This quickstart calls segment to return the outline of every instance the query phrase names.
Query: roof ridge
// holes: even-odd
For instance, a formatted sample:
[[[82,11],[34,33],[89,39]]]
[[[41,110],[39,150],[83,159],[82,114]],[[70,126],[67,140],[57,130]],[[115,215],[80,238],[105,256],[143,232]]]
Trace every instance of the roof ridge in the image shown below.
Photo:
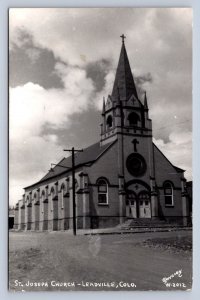
[[[84,151],[79,153],[79,155],[75,158],[77,159],[77,163],[75,166],[75,168],[77,168],[84,165],[88,163],[92,163],[98,159],[115,141],[112,142],[102,146],[100,146],[100,142],[93,143],[93,144],[82,150],[84,150]],[[62,170],[60,166],[59,168],[59,161],[58,163],[54,168],[54,173],[52,176],[50,171],[38,181],[35,183],[29,186],[25,187],[26,188],[24,189],[29,188],[46,181],[52,179],[65,173],[66,173],[71,170],[71,166],[67,169],[66,170]],[[71,165],[71,156],[66,157],[68,158],[64,158],[60,161],[67,160],[66,163]],[[91,147],[92,151],[89,151]],[[92,149],[92,145],[93,147],[95,149]],[[96,148],[94,147],[96,144]],[[55,168],[58,167],[58,169]]]

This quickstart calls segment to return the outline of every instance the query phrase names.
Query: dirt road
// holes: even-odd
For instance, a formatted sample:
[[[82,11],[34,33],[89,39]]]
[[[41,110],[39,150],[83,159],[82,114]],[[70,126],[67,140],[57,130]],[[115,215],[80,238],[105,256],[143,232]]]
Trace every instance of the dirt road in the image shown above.
[[[192,277],[192,259],[190,251],[176,253],[170,250],[170,244],[167,250],[160,247],[150,247],[142,243],[146,240],[160,238],[191,238],[191,232],[183,232],[151,233],[119,235],[104,235],[86,236],[80,235],[75,237],[65,232],[38,233],[34,232],[10,232],[9,236],[10,252],[9,266],[10,290],[16,291],[27,290],[25,291],[58,290],[158,290],[190,289]],[[166,284],[161,280],[166,277]]]

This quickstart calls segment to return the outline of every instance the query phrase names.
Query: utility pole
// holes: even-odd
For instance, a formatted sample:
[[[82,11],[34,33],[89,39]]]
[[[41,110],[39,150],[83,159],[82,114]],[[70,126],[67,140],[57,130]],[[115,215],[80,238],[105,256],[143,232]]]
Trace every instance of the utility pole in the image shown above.
[[[72,184],[73,200],[73,233],[75,237],[76,235],[76,206],[75,189],[75,152],[83,152],[83,149],[79,150],[78,149],[74,149],[74,147],[71,148],[73,149],[65,149],[62,151],[67,151],[72,153]]]

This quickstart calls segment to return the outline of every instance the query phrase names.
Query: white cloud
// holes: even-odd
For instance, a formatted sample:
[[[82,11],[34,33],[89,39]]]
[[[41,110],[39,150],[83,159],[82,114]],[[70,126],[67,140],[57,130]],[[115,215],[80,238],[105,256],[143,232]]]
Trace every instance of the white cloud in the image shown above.
[[[16,190],[16,177],[19,187],[24,187],[26,182],[32,183],[40,178],[42,171],[46,172],[50,163],[63,156],[63,146],[58,144],[57,135],[43,135],[44,126],[48,126],[57,129],[66,128],[69,124],[69,118],[72,114],[81,112],[87,109],[92,102],[94,89],[91,79],[87,78],[84,70],[76,67],[68,67],[62,64],[57,64],[56,70],[62,78],[64,85],[64,89],[52,89],[46,90],[42,87],[36,84],[29,82],[23,86],[19,86],[14,88],[10,88],[10,177],[15,179],[11,180],[10,199],[10,203],[15,202],[19,196]],[[18,189],[22,193],[22,189]]]
[[[191,25],[192,9],[186,9],[177,8],[169,9],[141,9],[116,9],[112,8],[98,9],[77,9],[73,8],[61,9],[44,9],[38,8],[32,9],[10,9],[10,41],[21,45],[22,41],[18,30],[20,29],[31,34],[35,45],[53,51],[54,55],[65,62],[74,65],[83,65],[89,61],[89,62],[112,57],[116,62],[119,54],[113,46],[113,39],[120,45],[119,35],[123,32],[127,35],[127,43],[129,46],[129,51],[134,67],[139,67],[142,63],[148,70],[152,63],[152,59],[148,58],[154,58],[159,62],[163,61],[163,55],[169,55],[173,50],[174,56],[170,60],[176,61],[178,49],[183,46],[179,54],[187,54],[188,47],[191,47],[191,42],[188,36],[191,35]],[[148,48],[148,54],[146,53]]]
[[[24,85],[13,88],[10,88],[10,128],[11,138],[19,138],[20,136],[27,137],[31,135],[35,135],[40,133],[45,123],[55,128],[60,128],[66,125],[69,115],[86,110],[91,101],[94,90],[94,87],[91,79],[87,78],[85,71],[78,68],[67,67],[60,64],[55,69],[60,72],[60,76],[62,71],[62,78],[65,88],[63,89],[51,89],[47,90],[37,84],[34,84],[30,82]]]
[[[158,140],[154,139],[154,142],[162,152],[163,152],[173,165],[177,166],[186,170],[185,175],[188,180],[192,180],[192,159],[191,155],[192,149],[192,132],[184,132],[178,131],[170,134],[169,138],[169,142],[166,143],[161,139]]]

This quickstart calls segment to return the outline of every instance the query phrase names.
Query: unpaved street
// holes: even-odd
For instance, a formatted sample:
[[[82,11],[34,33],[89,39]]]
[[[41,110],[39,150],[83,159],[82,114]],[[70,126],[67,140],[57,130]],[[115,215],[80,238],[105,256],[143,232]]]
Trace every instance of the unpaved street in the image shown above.
[[[170,249],[170,245],[165,248],[155,246],[151,247],[142,242],[148,239],[165,238],[187,239],[191,237],[191,231],[179,232],[149,233],[118,235],[99,235],[89,236],[79,235],[75,237],[68,233],[64,232],[52,232],[48,233],[36,232],[9,232],[10,255],[9,264],[10,289],[15,291],[28,290],[40,291],[43,290],[144,290],[187,289],[191,288],[192,269],[192,259],[190,251],[175,252]],[[176,284],[176,288],[172,285],[167,287],[162,281],[164,277],[168,278],[171,274],[175,274],[166,283]]]

